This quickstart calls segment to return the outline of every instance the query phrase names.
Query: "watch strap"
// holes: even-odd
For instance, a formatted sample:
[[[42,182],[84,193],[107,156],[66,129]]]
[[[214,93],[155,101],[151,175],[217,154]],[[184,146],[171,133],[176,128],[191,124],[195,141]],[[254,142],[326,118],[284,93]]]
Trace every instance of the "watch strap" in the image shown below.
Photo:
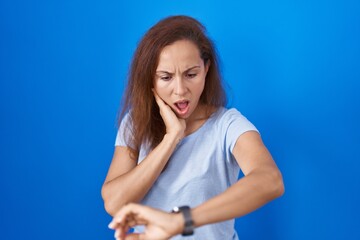
[[[183,231],[182,236],[188,236],[193,235],[194,231],[194,225],[191,214],[191,210],[189,206],[182,206],[180,207],[176,207],[171,211],[174,213],[182,213],[185,221],[184,224],[184,229]]]

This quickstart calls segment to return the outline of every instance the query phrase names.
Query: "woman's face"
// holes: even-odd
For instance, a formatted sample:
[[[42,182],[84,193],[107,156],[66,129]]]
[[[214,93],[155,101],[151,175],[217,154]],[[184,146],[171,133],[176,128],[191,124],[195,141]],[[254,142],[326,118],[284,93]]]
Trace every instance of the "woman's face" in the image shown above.
[[[204,88],[206,75],[208,70],[208,63],[206,67],[203,60],[200,56],[199,50],[195,44],[188,40],[179,40],[170,45],[167,46],[161,51],[154,81],[154,86],[155,90],[163,101],[168,105],[169,105],[179,118],[186,119],[197,114],[199,110],[198,105],[199,100]]]

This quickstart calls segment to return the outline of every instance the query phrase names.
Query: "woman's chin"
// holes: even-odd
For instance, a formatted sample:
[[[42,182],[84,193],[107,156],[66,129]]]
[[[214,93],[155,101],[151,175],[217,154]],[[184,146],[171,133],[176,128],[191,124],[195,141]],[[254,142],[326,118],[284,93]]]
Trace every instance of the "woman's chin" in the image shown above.
[[[182,115],[184,114],[181,115],[177,113],[176,112],[176,116],[180,119],[182,119],[187,120],[190,116],[190,114]]]

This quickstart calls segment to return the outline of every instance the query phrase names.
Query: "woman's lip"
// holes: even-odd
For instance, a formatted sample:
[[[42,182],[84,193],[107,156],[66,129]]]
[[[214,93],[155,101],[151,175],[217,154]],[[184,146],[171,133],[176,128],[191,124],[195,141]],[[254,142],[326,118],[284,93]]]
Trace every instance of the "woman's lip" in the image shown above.
[[[181,100],[179,100],[174,103],[174,104],[186,102],[189,102],[189,100],[185,99]]]

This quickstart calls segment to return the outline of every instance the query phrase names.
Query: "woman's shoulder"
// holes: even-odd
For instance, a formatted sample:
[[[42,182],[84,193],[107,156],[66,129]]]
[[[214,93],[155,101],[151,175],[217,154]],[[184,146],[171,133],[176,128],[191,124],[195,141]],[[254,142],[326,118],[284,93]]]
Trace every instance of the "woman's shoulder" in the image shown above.
[[[213,114],[213,116],[216,121],[221,121],[226,122],[241,118],[245,118],[244,117],[240,111],[235,108],[228,108],[220,106]]]
[[[214,113],[213,120],[214,118],[213,123],[217,128],[227,132],[229,129],[237,128],[235,129],[251,130],[255,130],[257,131],[255,126],[237,109],[235,108],[231,108],[221,107]]]
[[[132,120],[131,113],[129,110],[128,112],[124,113],[120,118],[119,125],[119,129],[123,127],[131,127]]]

